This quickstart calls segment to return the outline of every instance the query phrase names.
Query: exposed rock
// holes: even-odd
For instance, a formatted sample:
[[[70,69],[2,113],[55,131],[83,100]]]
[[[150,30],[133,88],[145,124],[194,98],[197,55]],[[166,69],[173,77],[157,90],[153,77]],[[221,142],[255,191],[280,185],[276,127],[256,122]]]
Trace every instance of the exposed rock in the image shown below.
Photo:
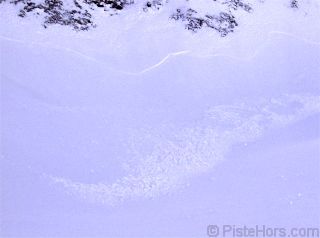
[[[249,12],[253,11],[253,8],[249,5],[251,4],[245,3],[241,0],[226,0],[222,3],[228,6],[230,8],[228,9],[236,10],[241,9],[247,11],[245,12]]]
[[[235,27],[239,25],[236,21],[234,16],[230,13],[226,12],[222,12],[218,15],[212,15],[198,16],[198,12],[190,8],[185,11],[181,10],[182,9],[177,9],[175,14],[174,14],[170,17],[175,20],[180,20],[186,23],[185,27],[189,30],[196,32],[200,29],[205,26],[215,30],[219,32],[223,37],[227,35],[228,33],[233,32]]]
[[[290,6],[292,7],[290,8],[298,8],[299,7],[298,0],[291,0]]]
[[[150,1],[147,1],[144,6],[143,9],[146,12],[151,9],[154,10],[158,10],[164,5],[163,0],[154,0]],[[166,3],[169,1],[167,0],[164,2]]]
[[[102,8],[106,11],[111,11],[110,15],[114,15],[123,10],[124,10],[127,5],[134,4],[134,0],[75,0],[71,1],[55,0],[48,0],[38,1],[32,0],[0,0],[0,3],[6,2],[17,5],[20,8],[18,16],[22,17],[26,17],[29,15],[43,15],[43,26],[47,27],[52,24],[57,24],[69,26],[76,30],[87,30],[96,26],[94,22],[93,15],[96,8]],[[210,14],[211,13],[203,14],[198,13],[197,10],[190,7],[176,9],[174,13],[169,18],[177,21],[181,21],[185,23],[185,28],[193,32],[196,32],[205,27],[212,29],[220,33],[223,37],[234,31],[238,24],[235,12],[239,10],[242,10],[249,13],[253,11],[253,7],[244,0],[208,0],[208,4],[216,3],[221,5],[223,8],[220,13]],[[143,10],[147,12],[150,10],[158,10],[170,1],[168,0],[147,0],[143,6]],[[293,8],[299,8],[298,0],[290,0],[290,6]],[[186,7],[188,5],[189,0],[186,0]]]

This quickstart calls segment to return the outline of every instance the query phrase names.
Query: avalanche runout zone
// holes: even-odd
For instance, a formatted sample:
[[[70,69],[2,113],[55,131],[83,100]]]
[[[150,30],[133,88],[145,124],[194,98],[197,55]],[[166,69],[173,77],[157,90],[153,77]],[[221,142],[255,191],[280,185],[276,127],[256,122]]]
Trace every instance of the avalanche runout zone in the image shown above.
[[[184,187],[188,179],[209,170],[222,160],[233,145],[252,141],[262,136],[270,129],[286,126],[320,112],[320,97],[309,95],[284,95],[277,98],[267,98],[260,100],[256,103],[227,105],[216,106],[205,112],[203,119],[193,126],[176,131],[172,128],[173,138],[166,140],[161,140],[161,135],[151,129],[144,131],[137,131],[131,140],[129,147],[132,151],[132,161],[127,162],[126,166],[127,175],[112,182],[86,183],[76,182],[68,178],[49,175],[44,175],[52,184],[63,188],[68,194],[92,203],[100,203],[113,206],[127,200],[133,200],[147,198],[153,198],[170,193],[180,187]],[[154,145],[150,153],[140,152],[138,142],[152,141]]]

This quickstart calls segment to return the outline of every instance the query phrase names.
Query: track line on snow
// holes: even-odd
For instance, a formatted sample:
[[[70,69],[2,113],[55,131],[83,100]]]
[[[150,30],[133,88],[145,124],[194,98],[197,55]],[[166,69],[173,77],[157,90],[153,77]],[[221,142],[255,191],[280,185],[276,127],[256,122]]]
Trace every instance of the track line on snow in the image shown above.
[[[185,51],[173,52],[175,53],[170,53],[162,59],[162,60],[155,64],[140,71],[136,73],[128,72],[128,74],[134,75],[138,75],[143,74],[159,67],[171,58],[177,56],[187,54],[191,52],[187,50],[183,50]]]
[[[258,56],[263,49],[272,41],[273,37],[273,35],[281,35],[293,38],[294,39],[301,41],[308,44],[313,45],[320,46],[320,42],[309,40],[305,38],[302,38],[290,33],[279,31],[271,31],[266,35],[268,35],[267,39],[258,47],[256,49],[251,55],[242,57],[232,56],[234,55],[220,54],[214,54],[203,56],[196,56],[202,58],[221,57],[228,58],[234,60],[241,61],[245,61],[247,62],[252,60]]]
[[[273,35],[281,35],[293,38],[304,42],[313,45],[320,46],[320,42],[311,40],[297,36],[293,34],[287,32],[277,31],[271,31],[266,35],[268,35],[267,39],[249,56],[239,57],[231,55],[223,54],[211,54],[204,56],[195,56],[202,58],[221,57],[239,61],[250,61],[257,57],[260,53],[269,43],[273,39]],[[134,76],[138,76],[149,72],[161,66],[167,62],[171,58],[192,53],[192,51],[188,50],[182,50],[184,51],[173,52],[168,54],[157,63],[153,65],[147,67],[137,72],[130,71],[126,71],[115,69],[108,67],[108,70],[118,73],[128,75]],[[71,48],[65,47],[50,46],[50,47],[55,49],[64,51],[69,52],[82,58],[86,60],[100,64],[102,66],[107,67],[107,63],[85,54],[80,51],[75,50]],[[0,38],[8,41],[27,44],[27,42],[22,40],[12,38],[0,35]],[[31,44],[36,44],[42,47],[49,47],[49,45],[46,45],[39,43],[32,42]]]

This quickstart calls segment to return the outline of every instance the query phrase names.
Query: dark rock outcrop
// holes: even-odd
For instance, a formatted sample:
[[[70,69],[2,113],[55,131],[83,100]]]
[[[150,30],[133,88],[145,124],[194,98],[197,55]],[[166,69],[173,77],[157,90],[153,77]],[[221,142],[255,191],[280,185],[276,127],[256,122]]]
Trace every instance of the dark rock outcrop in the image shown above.
[[[26,17],[29,15],[43,15],[43,26],[47,27],[52,24],[57,24],[66,26],[70,26],[75,30],[87,30],[95,26],[93,15],[94,15],[95,8],[102,8],[111,15],[116,15],[123,10],[129,5],[134,4],[134,0],[72,0],[66,3],[62,0],[45,0],[41,1],[27,0],[0,0],[0,3],[6,2],[17,5],[20,17]],[[176,21],[180,21],[184,23],[186,29],[195,33],[204,27],[217,31],[223,37],[234,31],[239,24],[236,18],[236,11],[241,10],[250,13],[253,11],[253,7],[244,0],[208,0],[209,4],[214,2],[222,5],[224,10],[219,13],[201,15],[196,9],[188,8],[189,7],[183,8],[175,9],[173,14],[168,18]],[[159,10],[167,4],[169,0],[147,0],[143,6],[144,12]],[[298,0],[290,0],[290,8],[299,8]],[[185,0],[187,7],[189,0]]]

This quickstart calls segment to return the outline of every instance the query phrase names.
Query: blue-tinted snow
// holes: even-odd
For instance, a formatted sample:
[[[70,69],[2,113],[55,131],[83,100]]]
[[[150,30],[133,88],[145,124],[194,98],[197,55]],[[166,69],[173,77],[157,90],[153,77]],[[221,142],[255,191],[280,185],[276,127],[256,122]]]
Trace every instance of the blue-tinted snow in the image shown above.
[[[303,1],[298,9],[290,9],[286,1],[263,1],[252,1],[255,10],[252,14],[237,13],[241,24],[234,33],[222,38],[215,32],[205,29],[195,34],[184,30],[179,23],[168,20],[170,7],[146,14],[133,6],[124,14],[111,18],[102,13],[95,16],[99,27],[87,32],[76,32],[58,25],[43,30],[37,18],[17,18],[15,6],[1,3],[1,215],[1,236],[110,236],[205,237],[207,224],[231,224],[264,225],[277,227],[314,226],[319,224],[319,179],[320,46],[319,3],[315,1]],[[204,9],[205,1],[199,1],[198,9]]]

